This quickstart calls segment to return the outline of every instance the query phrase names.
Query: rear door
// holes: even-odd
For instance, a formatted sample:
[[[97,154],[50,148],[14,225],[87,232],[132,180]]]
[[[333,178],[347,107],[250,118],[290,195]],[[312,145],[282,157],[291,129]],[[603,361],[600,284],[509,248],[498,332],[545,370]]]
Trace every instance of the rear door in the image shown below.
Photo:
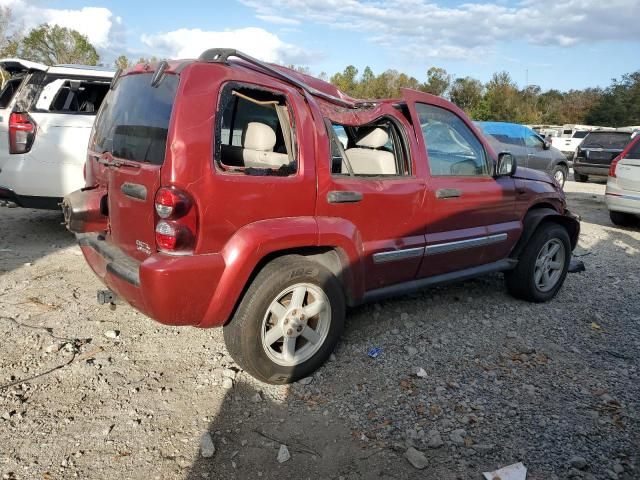
[[[421,210],[425,189],[424,181],[407,149],[410,139],[406,137],[408,126],[397,121],[381,121],[376,121],[376,128],[384,130],[389,139],[388,144],[371,148],[359,148],[360,138],[374,126],[327,124],[327,132],[331,136],[332,160],[328,159],[321,172],[327,177],[319,182],[318,193],[317,214],[322,220],[334,218],[345,219],[354,226],[363,248],[366,290],[371,290],[392,284],[414,279],[423,255],[425,238],[421,218]],[[395,157],[395,173],[385,169],[384,175],[376,166],[376,160],[380,157],[391,158]],[[349,157],[353,162],[353,175],[349,174],[346,164]],[[332,168],[325,170],[330,163]]]
[[[106,187],[108,194],[108,210],[109,220],[108,239],[129,255],[142,260],[155,251],[155,236],[154,197],[160,186],[160,173],[164,160],[172,110],[179,79],[177,75],[167,73],[157,86],[150,86],[153,72],[126,75],[118,80],[114,88],[107,96],[97,118],[93,136],[89,145],[89,161],[91,165],[91,180]]]
[[[625,156],[617,163],[616,172],[617,182],[620,187],[626,190],[636,192],[640,191],[640,138],[631,147]]]

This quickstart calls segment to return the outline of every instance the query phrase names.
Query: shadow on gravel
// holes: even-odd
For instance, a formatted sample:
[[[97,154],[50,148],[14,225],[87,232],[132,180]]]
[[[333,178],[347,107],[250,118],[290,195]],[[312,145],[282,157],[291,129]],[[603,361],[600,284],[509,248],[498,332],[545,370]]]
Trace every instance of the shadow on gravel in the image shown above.
[[[18,268],[26,263],[32,263],[60,249],[69,247],[76,243],[73,235],[67,231],[63,223],[62,211],[37,210],[18,208],[10,208],[2,207],[0,211],[0,268],[0,275]]]
[[[347,479],[384,478],[411,478],[414,472],[398,473],[406,468],[404,459],[395,459],[392,467],[385,458],[389,451],[370,444],[365,447],[347,427],[344,421],[324,412],[322,404],[328,401],[319,394],[309,393],[313,388],[303,388],[298,384],[291,385],[283,401],[272,400],[249,384],[238,382],[233,389],[227,391],[219,411],[203,435],[199,452],[186,478],[190,480],[215,479],[283,479],[323,479],[343,477]],[[215,449],[215,453],[210,449],[209,434]]]

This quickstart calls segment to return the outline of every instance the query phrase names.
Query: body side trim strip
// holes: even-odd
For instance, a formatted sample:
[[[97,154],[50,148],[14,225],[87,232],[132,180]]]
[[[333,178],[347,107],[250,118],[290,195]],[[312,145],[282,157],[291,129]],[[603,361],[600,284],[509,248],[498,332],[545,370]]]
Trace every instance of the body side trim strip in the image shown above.
[[[501,242],[506,241],[508,237],[507,233],[500,233],[487,236],[451,242],[435,244],[427,246],[425,250],[425,255],[432,255],[454,251],[488,245]]]
[[[388,262],[422,257],[424,254],[424,247],[417,247],[413,248],[398,250],[375,253],[373,256],[373,260],[375,264],[379,264]]]

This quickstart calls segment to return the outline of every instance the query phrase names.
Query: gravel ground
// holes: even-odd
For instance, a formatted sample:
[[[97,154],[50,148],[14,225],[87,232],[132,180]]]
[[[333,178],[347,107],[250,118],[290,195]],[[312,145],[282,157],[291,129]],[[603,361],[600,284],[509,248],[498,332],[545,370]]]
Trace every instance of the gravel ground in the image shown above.
[[[570,207],[584,218],[578,252],[587,265],[587,273],[570,275],[558,297],[548,304],[532,305],[508,297],[499,274],[351,310],[344,338],[331,360],[311,378],[288,387],[264,386],[239,370],[225,351],[221,331],[163,327],[124,305],[114,312],[95,304],[95,292],[100,286],[55,212],[0,208],[0,386],[0,406],[0,474],[3,479],[158,479],[305,478],[358,479],[379,478],[480,479],[481,473],[521,461],[529,468],[528,479],[640,479],[640,369],[640,306],[635,296],[640,280],[640,230],[612,227],[604,203],[604,185],[567,183]],[[373,346],[383,350],[375,360],[365,353]]]

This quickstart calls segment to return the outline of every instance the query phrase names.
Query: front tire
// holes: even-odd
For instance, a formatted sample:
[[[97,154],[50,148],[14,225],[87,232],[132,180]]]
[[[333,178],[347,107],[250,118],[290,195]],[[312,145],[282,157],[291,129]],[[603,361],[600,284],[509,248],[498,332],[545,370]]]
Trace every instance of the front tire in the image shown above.
[[[567,230],[563,226],[553,223],[542,223],[535,232],[524,249],[520,257],[516,268],[505,273],[505,280],[507,289],[514,297],[537,303],[549,301],[555,296],[563,284],[566,277],[571,257],[571,244]]]
[[[632,226],[636,223],[637,219],[634,215],[624,212],[610,211],[609,213],[611,221],[616,225],[625,227]]]
[[[575,169],[574,172],[574,180],[579,183],[584,183],[588,181],[588,175],[586,175],[575,172]]]
[[[329,270],[298,255],[276,258],[269,263],[258,273],[245,294],[233,318],[223,329],[224,337],[229,353],[238,365],[257,379],[270,384],[287,384],[308,376],[322,365],[332,352],[343,330],[345,311],[344,295],[339,281]]]
[[[554,167],[554,168],[552,172],[552,175],[562,188],[564,185],[568,176],[568,169],[565,165],[559,164]]]

